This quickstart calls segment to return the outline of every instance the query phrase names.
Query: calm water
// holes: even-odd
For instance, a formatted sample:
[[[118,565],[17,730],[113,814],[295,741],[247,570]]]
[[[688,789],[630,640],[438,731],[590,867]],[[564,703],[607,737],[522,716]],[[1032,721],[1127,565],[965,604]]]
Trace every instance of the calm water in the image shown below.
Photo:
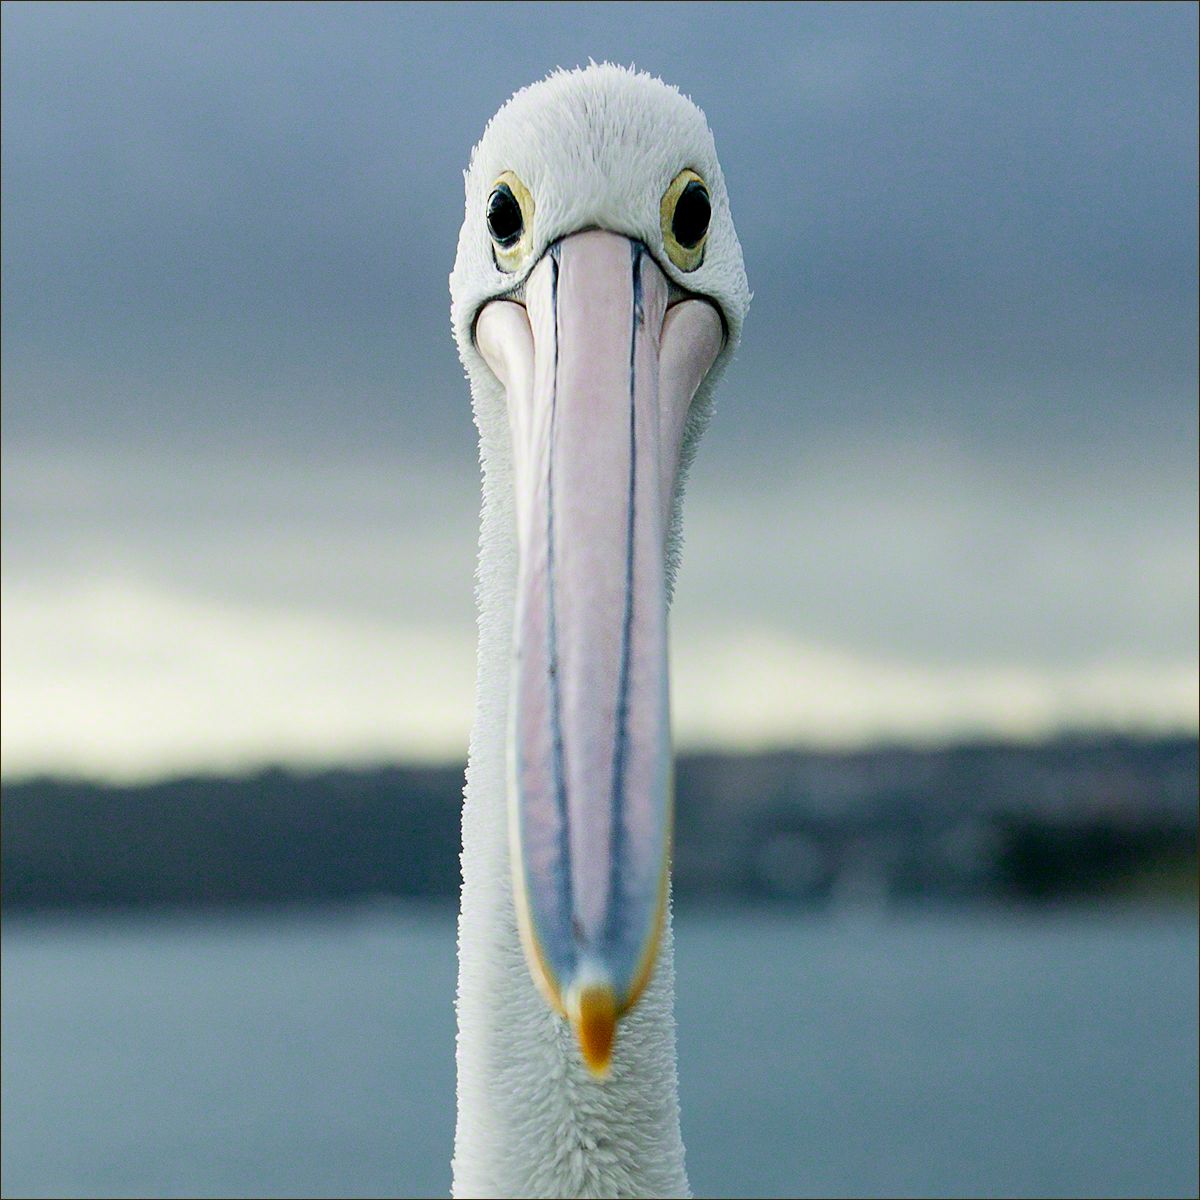
[[[697,1195],[1197,1194],[1197,928],[1194,916],[1073,912],[1015,918],[935,915],[834,919],[776,913],[683,916],[678,923],[680,1049],[685,1135]],[[453,1119],[454,918],[449,911],[412,906],[237,917],[5,918],[3,936],[3,1190],[5,1195],[346,1196],[447,1194]]]

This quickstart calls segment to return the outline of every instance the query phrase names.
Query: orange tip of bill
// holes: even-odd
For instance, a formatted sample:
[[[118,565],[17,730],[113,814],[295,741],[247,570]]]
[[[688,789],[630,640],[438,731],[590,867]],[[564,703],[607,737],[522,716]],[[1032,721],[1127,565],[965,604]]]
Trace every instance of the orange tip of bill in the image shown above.
[[[572,996],[568,1014],[579,1043],[583,1060],[593,1075],[603,1079],[609,1073],[615,1037],[617,1014],[617,1003],[612,987],[606,983],[589,983],[578,988]]]

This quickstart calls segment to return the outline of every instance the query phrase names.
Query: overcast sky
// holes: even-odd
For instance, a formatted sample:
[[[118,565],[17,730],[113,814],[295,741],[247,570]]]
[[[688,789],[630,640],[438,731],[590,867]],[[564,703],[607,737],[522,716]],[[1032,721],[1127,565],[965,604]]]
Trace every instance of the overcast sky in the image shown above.
[[[691,93],[713,125],[756,298],[689,488],[673,643],[676,723],[680,743],[747,745],[1042,732],[1069,725],[1197,727],[1197,8],[1193,5],[284,5],[86,6],[3,5],[3,772],[47,769],[138,777],[176,769],[462,755],[472,704],[477,470],[468,396],[449,333],[447,279],[462,213],[462,168],[488,117],[517,86],[591,58],[635,63]]]

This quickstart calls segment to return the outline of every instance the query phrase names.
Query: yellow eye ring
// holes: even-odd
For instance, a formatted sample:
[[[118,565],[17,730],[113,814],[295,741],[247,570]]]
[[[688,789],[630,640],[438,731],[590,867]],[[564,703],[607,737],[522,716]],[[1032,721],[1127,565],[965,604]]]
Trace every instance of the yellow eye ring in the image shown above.
[[[511,273],[517,269],[529,251],[532,240],[535,206],[532,196],[521,180],[511,171],[504,171],[494,182],[490,191],[485,211],[485,217],[496,263],[500,270]]]
[[[700,266],[703,261],[711,214],[711,203],[707,187],[702,177],[695,171],[689,168],[679,172],[663,195],[660,206],[660,223],[665,250],[672,263],[682,271],[689,272]]]

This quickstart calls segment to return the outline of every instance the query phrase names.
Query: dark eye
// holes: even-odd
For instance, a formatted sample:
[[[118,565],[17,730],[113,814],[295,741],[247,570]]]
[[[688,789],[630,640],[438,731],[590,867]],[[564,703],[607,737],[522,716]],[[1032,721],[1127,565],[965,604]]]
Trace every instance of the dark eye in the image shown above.
[[[511,247],[519,240],[523,231],[523,219],[520,206],[507,183],[502,183],[495,187],[489,197],[487,208],[487,223],[492,238],[503,248]]]
[[[679,197],[672,220],[672,232],[680,246],[689,249],[696,247],[707,231],[711,214],[709,195],[703,183],[693,179],[685,187]]]

